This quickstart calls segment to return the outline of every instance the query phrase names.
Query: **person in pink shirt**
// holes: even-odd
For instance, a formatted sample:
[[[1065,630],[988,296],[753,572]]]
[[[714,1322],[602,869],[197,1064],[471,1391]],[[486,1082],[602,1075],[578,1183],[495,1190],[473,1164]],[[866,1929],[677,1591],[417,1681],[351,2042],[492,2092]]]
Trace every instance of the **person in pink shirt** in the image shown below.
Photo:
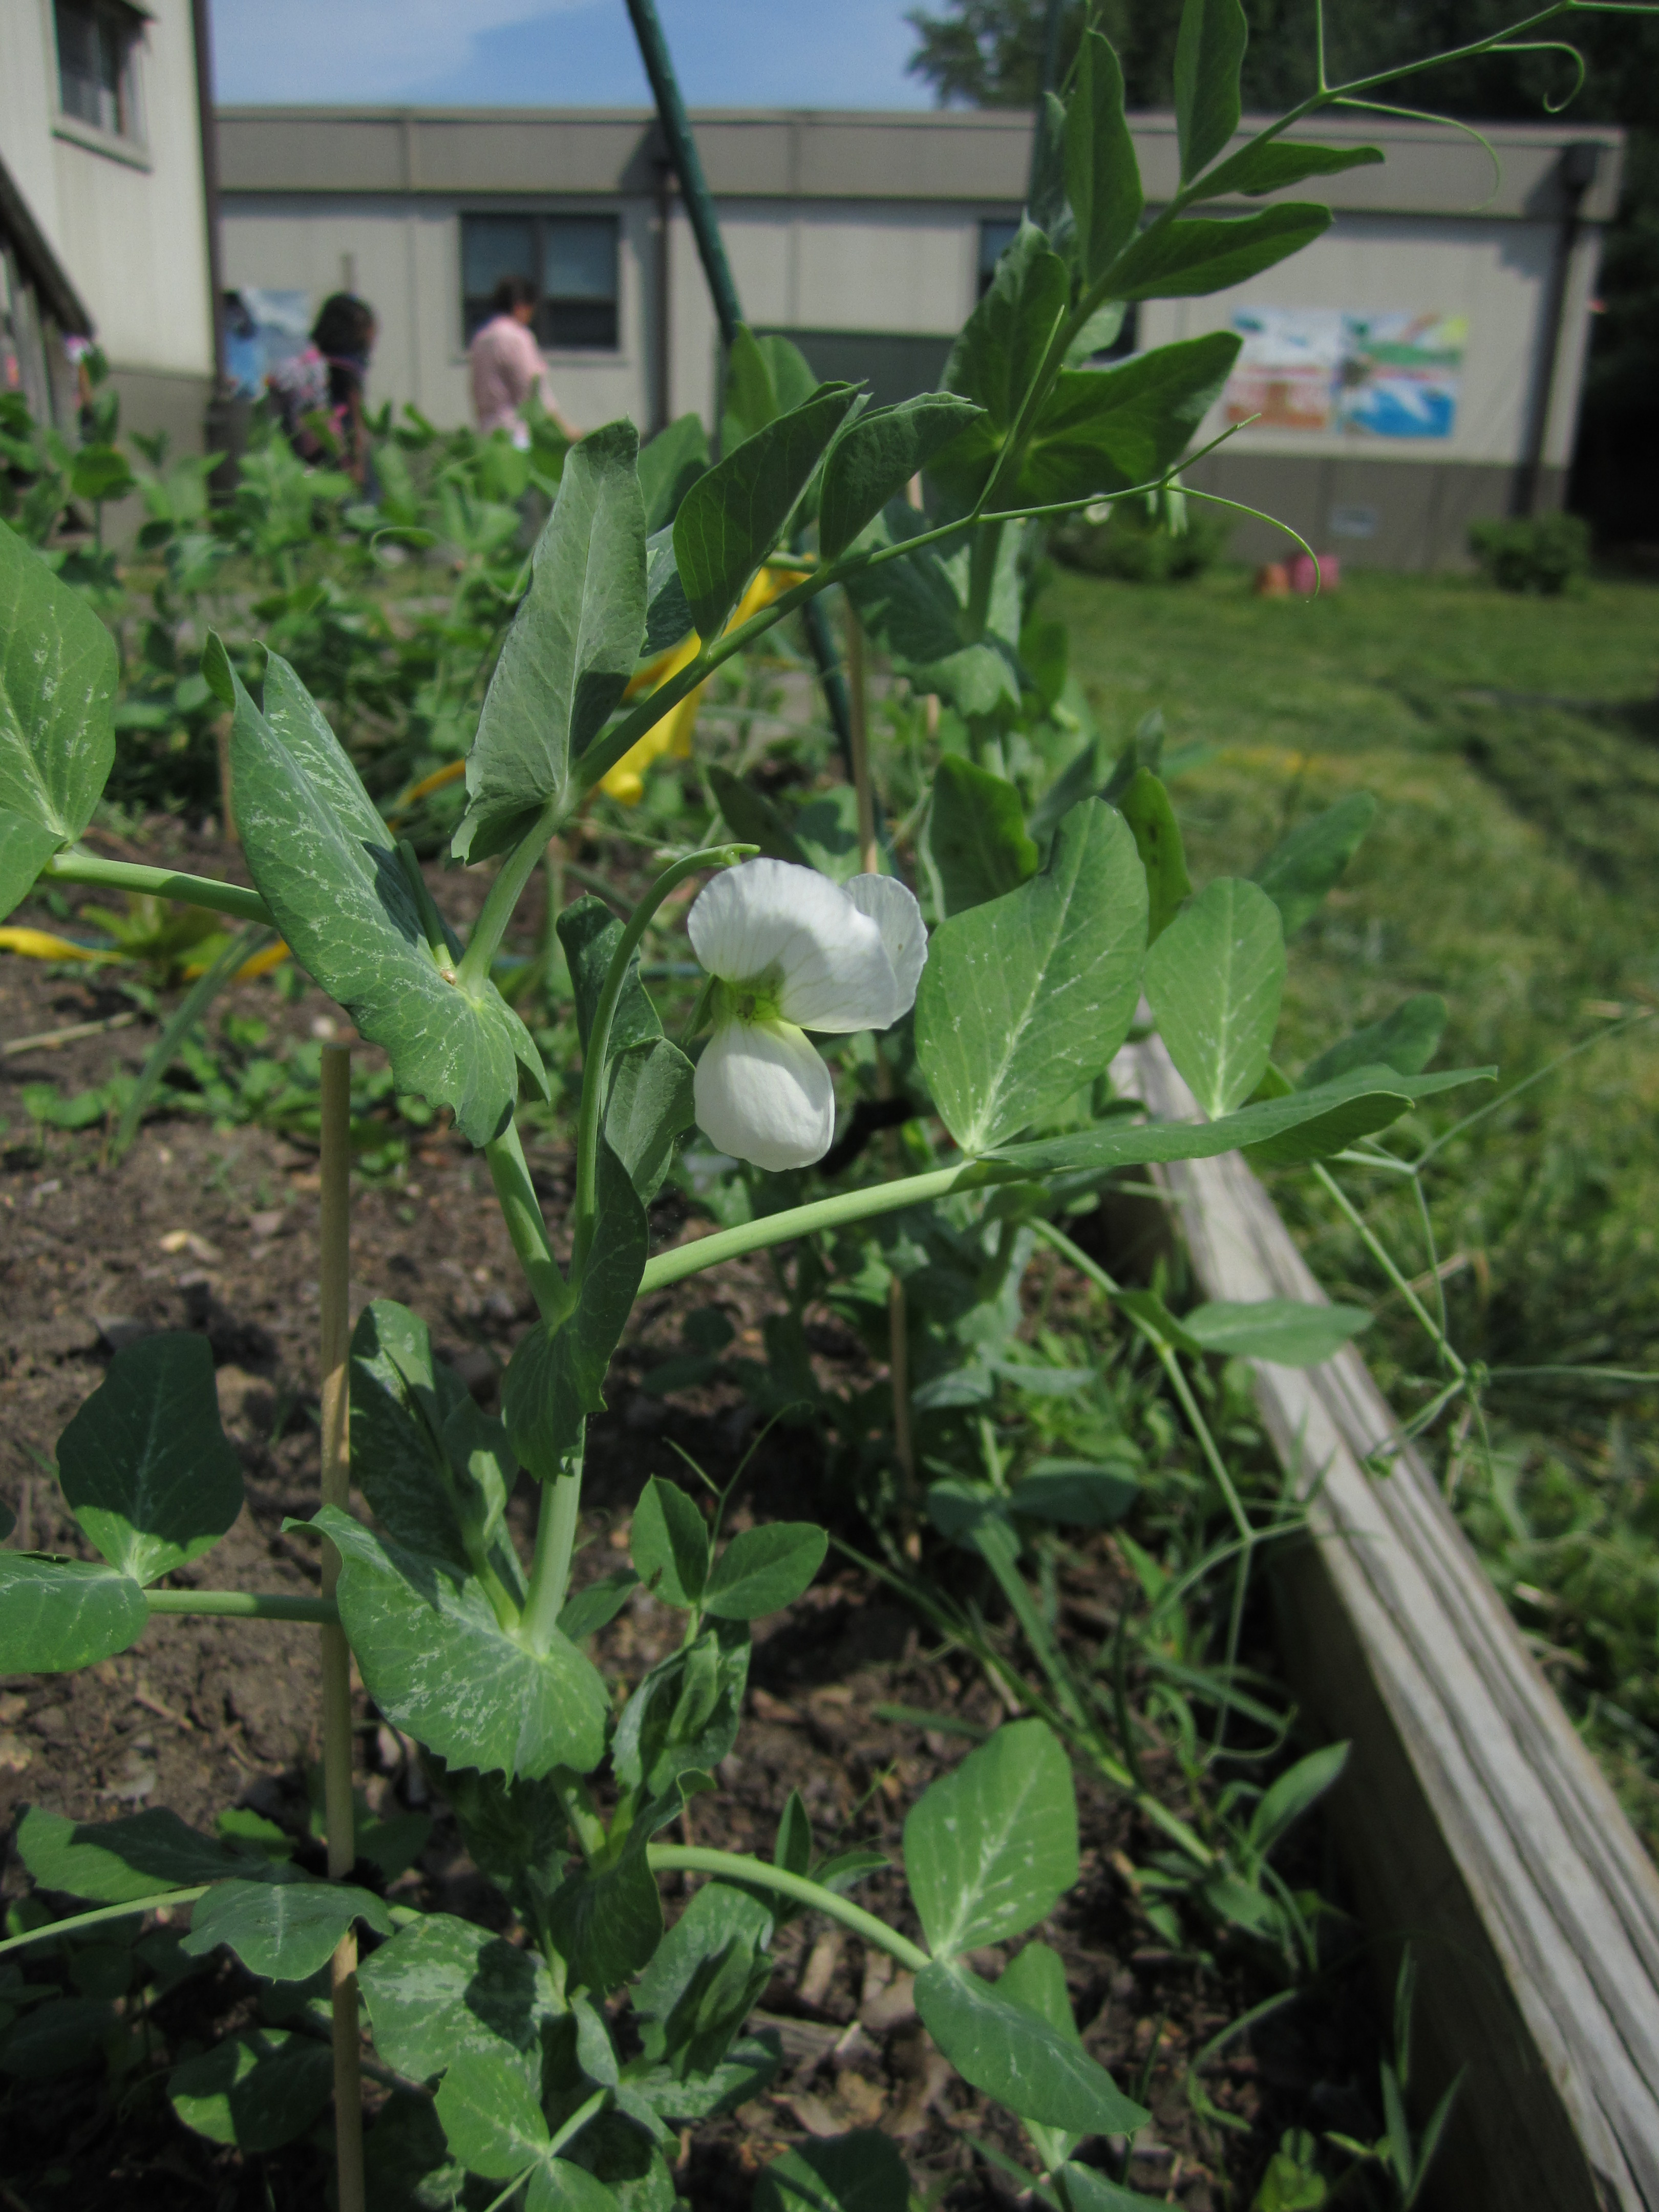
[[[493,316],[476,333],[469,349],[473,404],[480,434],[485,437],[504,428],[519,448],[529,447],[530,431],[520,411],[532,390],[538,392],[543,407],[564,436],[574,442],[582,434],[562,416],[555,396],[546,366],[530,329],[535,313],[534,288],[521,276],[507,276],[497,284],[492,300]]]

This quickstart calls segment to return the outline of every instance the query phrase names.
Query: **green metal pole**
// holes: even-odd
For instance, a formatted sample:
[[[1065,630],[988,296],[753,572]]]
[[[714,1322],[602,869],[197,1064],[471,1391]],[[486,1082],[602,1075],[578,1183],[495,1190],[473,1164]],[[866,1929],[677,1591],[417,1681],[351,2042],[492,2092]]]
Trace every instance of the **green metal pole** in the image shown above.
[[[672,163],[676,172],[726,348],[731,348],[743,319],[741,307],[723,242],[715,207],[706,180],[654,0],[626,0]],[[804,627],[817,667],[828,711],[846,760],[852,758],[852,725],[849,697],[835,644],[820,599],[812,599],[803,611]]]

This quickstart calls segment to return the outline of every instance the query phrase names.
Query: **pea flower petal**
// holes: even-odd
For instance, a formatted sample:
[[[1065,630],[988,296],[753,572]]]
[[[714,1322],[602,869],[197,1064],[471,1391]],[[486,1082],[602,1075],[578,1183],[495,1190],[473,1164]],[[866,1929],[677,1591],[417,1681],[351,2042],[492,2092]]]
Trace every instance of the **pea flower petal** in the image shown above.
[[[748,1023],[733,1019],[720,1024],[696,1064],[693,1101],[697,1124],[720,1151],[772,1171],[805,1166],[823,1157],[833,1139],[835,1121],[834,1090],[830,1071],[799,1027],[786,1022]]]

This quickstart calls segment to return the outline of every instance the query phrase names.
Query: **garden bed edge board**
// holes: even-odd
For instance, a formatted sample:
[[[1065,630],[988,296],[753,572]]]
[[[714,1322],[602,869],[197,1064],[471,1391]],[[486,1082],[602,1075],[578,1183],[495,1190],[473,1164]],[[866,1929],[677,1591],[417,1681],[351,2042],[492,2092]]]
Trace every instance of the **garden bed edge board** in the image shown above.
[[[1351,1346],[1317,1369],[1295,1370],[1253,1362],[1262,1420],[1308,1510],[1310,1540],[1287,1544],[1273,1573],[1284,1660],[1293,1689],[1324,1728],[1355,1747],[1331,1810],[1368,1934],[1395,1950],[1409,1937],[1419,1966],[1412,2101],[1424,2112],[1465,2063],[1455,2115],[1424,2202],[1474,2212],[1659,2212],[1659,1875],[1491,1583],[1424,1463],[1408,1446],[1358,1350]],[[1165,1168],[1196,1279],[1207,1297],[1325,1299],[1263,1187],[1237,1154]],[[1197,1120],[1197,1107],[1158,1039],[1121,1054],[1114,1078],[1161,1119]],[[1392,1474],[1379,1480],[1364,1462],[1384,1444],[1394,1453]]]

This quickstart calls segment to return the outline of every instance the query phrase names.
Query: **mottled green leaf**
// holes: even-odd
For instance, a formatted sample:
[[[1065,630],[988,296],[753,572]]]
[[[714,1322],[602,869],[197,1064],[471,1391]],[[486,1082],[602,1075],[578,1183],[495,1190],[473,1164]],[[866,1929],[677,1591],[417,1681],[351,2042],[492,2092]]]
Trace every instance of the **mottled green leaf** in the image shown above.
[[[507,2180],[520,2174],[550,2150],[550,2133],[537,2092],[515,2069],[503,2068],[480,2054],[464,2051],[455,2057],[437,2091],[436,2111],[451,2152],[471,2172],[493,2180]]]
[[[695,1124],[694,1069],[679,1047],[665,1038],[622,1052],[614,1060],[604,1125],[606,1141],[628,1174],[642,1204],[655,1197],[672,1168],[677,1139]]]
[[[53,853],[75,841],[85,830],[108,776],[115,752],[111,705],[118,672],[115,642],[86,598],[59,580],[45,559],[0,522],[0,921],[18,904]]]
[[[1070,1764],[1057,1739],[1042,1721],[1006,1723],[957,1766],[933,1783],[906,1818],[904,1832],[905,1873],[931,1951],[937,1959],[948,1959],[1023,1932],[1044,1917],[1078,1877],[1077,1816]]]
[[[916,1004],[917,1059],[941,1116],[964,1152],[985,1152],[1054,1109],[1085,1081],[1104,1070],[1126,1036],[1136,1005],[1146,932],[1146,881],[1131,834],[1121,816],[1097,799],[1072,808],[1058,826],[1047,868],[1017,890],[951,919],[934,933]]]
[[[631,1832],[617,1855],[599,1865],[580,1865],[552,1896],[547,1912],[551,1937],[567,1964],[569,1984],[603,1996],[645,1968],[662,1940],[664,1922],[659,1893],[646,1858],[650,1828],[641,1822]]]
[[[545,1072],[528,1031],[489,983],[473,999],[454,980],[459,954],[452,939],[434,948],[416,889],[347,756],[288,663],[272,653],[267,659],[263,714],[236,680],[232,753],[238,823],[250,871],[298,963],[350,1013],[362,1036],[387,1050],[398,1090],[453,1109],[463,1134],[480,1146],[504,1128],[516,1098],[520,1066],[545,1093]]]
[[[9,1550],[0,1551],[0,1674],[70,1673],[128,1648],[143,1632],[149,1618],[142,1585],[128,1575],[105,1564],[52,1559]]]
[[[152,1808],[106,1823],[81,1823],[35,1806],[24,1812],[15,1834],[16,1849],[38,1886],[98,1904],[125,1904],[170,1887],[191,1887],[263,1871],[265,1879],[286,1879],[286,1869],[198,1833],[167,1808]]]
[[[533,1948],[521,1948],[486,1928],[446,1914],[434,1912],[404,1928],[362,1962],[358,1975],[378,2051],[385,2063],[414,2081],[429,2081],[461,2054],[471,2055],[519,2074],[533,2086],[540,2080],[544,2025],[562,2012],[545,1964]]]
[[[1255,1091],[1267,1066],[1285,977],[1285,942],[1278,911],[1265,890],[1243,878],[1222,878],[1212,883],[1175,918],[1147,954],[1145,974],[1146,992],[1170,1056],[1207,1115],[1213,1120],[1237,1107]]]
[[[268,2153],[306,2133],[329,2103],[333,2086],[333,2057],[326,2042],[275,2028],[255,2028],[226,2039],[175,2067],[167,2080],[167,2097],[179,2119],[197,2134],[251,2155]]]
[[[749,1892],[718,1880],[698,1890],[660,1944],[631,1992],[645,2058],[681,2077],[700,2075],[720,2063],[770,1977],[769,1949],[775,1923],[770,1905]]]
[[[945,915],[948,917],[999,897],[1016,889],[1037,870],[1038,848],[1025,832],[1023,801],[1016,787],[957,755],[945,755],[935,775],[927,831],[927,854],[939,880]]]
[[[183,1948],[191,1956],[204,1957],[222,1944],[230,1948],[250,1972],[286,1983],[304,1981],[326,1964],[342,1937],[359,1918],[380,1936],[391,1936],[393,1925],[386,1905],[371,1892],[344,1883],[253,1881],[240,1877],[217,1882],[195,1905]]]
[[[234,1523],[244,1501],[240,1462],[221,1425],[211,1349],[204,1335],[168,1331],[143,1339],[116,1353],[104,1380],[64,1430],[58,1443],[59,1475],[64,1492],[85,1534],[111,1565],[145,1585],[208,1551]]]
[[[536,1653],[499,1621],[481,1586],[438,1560],[377,1536],[341,1510],[325,1506],[311,1524],[332,1538],[343,1557],[337,1602],[367,1688],[386,1717],[455,1765],[534,1778],[561,1765],[585,1773],[603,1756],[608,1703],[602,1680],[587,1658],[556,1629],[545,1653]]]
[[[531,585],[514,618],[489,683],[467,765],[469,808],[453,839],[456,856],[475,861],[509,848],[526,833],[543,807],[568,795],[571,766],[605,723],[635,671],[646,623],[646,518],[638,472],[638,432],[623,420],[588,434],[567,454],[555,503],[536,548]]]

